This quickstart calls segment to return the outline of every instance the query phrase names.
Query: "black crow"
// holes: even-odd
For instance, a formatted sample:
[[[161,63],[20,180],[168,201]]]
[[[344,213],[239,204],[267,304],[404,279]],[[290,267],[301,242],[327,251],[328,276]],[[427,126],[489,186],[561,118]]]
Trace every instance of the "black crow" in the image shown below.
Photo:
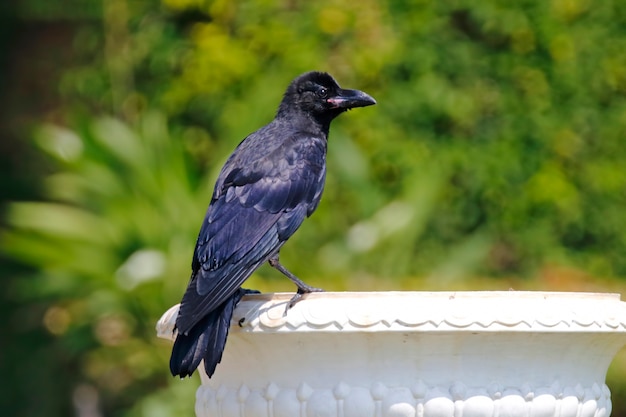
[[[207,375],[211,377],[221,358],[234,308],[246,291],[240,286],[261,264],[268,262],[294,282],[299,289],[286,308],[292,307],[305,293],[321,290],[305,284],[279,263],[279,250],[300,225],[318,206],[325,182],[327,140],[331,121],[347,109],[372,105],[377,102],[366,93],[356,90],[342,89],[329,74],[322,72],[308,72],[293,80],[286,91],[273,121],[245,138],[227,160],[218,177],[209,207],[202,225],[193,255],[191,279],[182,300],[176,323],[178,334],[173,348],[170,364],[172,374],[184,377],[192,374],[203,358]]]

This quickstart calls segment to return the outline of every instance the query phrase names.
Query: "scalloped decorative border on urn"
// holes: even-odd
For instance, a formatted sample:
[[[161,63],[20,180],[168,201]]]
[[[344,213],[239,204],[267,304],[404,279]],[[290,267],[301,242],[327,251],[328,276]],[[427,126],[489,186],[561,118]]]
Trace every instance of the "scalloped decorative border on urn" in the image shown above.
[[[292,294],[265,294],[245,296],[235,311],[223,360],[212,380],[201,371],[202,386],[197,391],[196,413],[199,417],[308,416],[348,417],[355,416],[441,417],[518,416],[608,417],[611,410],[610,392],[604,383],[607,369],[614,355],[626,342],[626,303],[621,302],[618,294],[530,292],[389,292],[367,293],[312,293],[285,314],[285,307]],[[157,326],[159,336],[172,339],[177,309],[176,305],[163,315]]]

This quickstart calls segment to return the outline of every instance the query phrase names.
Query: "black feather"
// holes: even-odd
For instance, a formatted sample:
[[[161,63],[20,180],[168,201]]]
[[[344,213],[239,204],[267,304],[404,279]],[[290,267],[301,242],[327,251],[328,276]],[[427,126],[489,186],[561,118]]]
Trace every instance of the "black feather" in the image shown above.
[[[202,319],[187,335],[179,334],[174,344],[170,361],[170,370],[173,375],[178,375],[182,378],[191,376],[202,360],[204,360],[205,371],[210,378],[213,374],[217,365],[221,360],[229,329],[231,319],[234,309],[244,294],[259,293],[256,291],[239,288],[229,299]]]

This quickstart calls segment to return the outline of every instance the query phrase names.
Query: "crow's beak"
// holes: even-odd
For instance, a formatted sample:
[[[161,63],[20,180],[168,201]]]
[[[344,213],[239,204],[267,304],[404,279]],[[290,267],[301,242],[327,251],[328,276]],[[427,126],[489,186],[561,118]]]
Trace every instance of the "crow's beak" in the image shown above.
[[[338,95],[327,99],[327,102],[331,104],[336,108],[341,108],[348,109],[358,107],[363,107],[376,104],[376,100],[364,92],[358,90],[340,89]]]

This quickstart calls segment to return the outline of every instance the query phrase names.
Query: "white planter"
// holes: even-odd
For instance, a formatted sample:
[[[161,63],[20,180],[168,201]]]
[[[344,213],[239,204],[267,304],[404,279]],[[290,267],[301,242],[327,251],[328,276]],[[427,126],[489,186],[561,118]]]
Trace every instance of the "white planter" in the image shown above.
[[[606,372],[613,357],[626,342],[626,307],[617,294],[511,292],[435,292],[325,293],[309,294],[283,317],[285,305],[293,294],[266,294],[246,296],[236,309],[222,362],[211,380],[207,378],[200,366],[202,384],[197,392],[196,414],[200,417],[366,417],[370,416],[427,417],[532,417],[537,416],[608,417],[611,410],[610,392],[605,383]],[[171,338],[177,310],[176,306],[163,315],[157,326],[160,337]]]

